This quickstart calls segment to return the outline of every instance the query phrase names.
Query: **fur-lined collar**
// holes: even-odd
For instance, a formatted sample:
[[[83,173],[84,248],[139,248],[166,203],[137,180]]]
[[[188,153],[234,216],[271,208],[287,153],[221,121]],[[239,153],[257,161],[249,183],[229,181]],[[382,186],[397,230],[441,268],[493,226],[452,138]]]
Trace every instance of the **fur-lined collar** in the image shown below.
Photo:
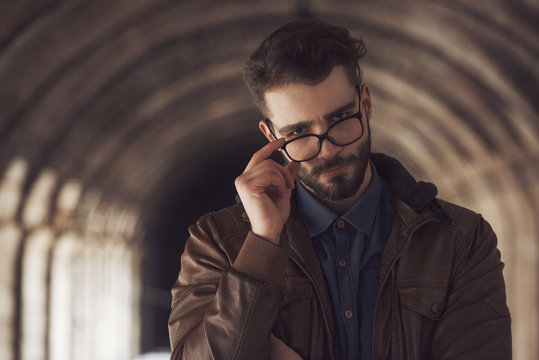
[[[428,207],[432,210],[437,218],[443,223],[450,223],[451,219],[443,210],[436,199],[437,189],[435,185],[431,183],[421,181],[417,182],[414,178],[404,167],[398,160],[384,154],[378,153],[372,153],[371,159],[375,165],[378,174],[388,182],[392,194],[401,199],[418,213]]]

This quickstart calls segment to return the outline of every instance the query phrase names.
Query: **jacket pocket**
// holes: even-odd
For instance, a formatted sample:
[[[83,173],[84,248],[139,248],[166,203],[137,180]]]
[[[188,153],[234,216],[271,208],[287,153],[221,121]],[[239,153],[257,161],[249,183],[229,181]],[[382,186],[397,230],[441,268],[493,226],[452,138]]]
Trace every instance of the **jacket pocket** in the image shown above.
[[[401,310],[402,339],[407,359],[429,359],[431,351],[433,330],[436,322],[442,315],[445,307],[447,290],[446,288],[427,287],[416,286],[399,288],[399,295]]]
[[[446,288],[420,287],[407,287],[399,289],[399,292],[401,303],[403,310],[411,311],[433,320],[439,319],[445,307]]]

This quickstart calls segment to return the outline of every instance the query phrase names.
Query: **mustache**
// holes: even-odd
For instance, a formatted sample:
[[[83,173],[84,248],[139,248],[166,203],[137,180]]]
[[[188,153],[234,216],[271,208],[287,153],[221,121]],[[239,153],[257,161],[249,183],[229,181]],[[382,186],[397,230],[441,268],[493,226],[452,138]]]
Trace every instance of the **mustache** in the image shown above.
[[[318,175],[327,170],[328,169],[338,166],[345,165],[352,163],[356,161],[357,161],[358,157],[354,155],[351,155],[345,158],[343,157],[337,157],[327,160],[321,165],[314,168],[311,172],[312,175]]]

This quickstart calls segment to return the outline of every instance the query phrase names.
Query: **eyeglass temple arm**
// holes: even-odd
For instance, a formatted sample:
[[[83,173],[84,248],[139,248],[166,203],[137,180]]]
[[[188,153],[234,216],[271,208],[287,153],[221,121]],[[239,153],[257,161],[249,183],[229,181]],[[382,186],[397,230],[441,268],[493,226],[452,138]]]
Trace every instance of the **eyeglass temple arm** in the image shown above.
[[[277,141],[277,138],[273,130],[272,131],[272,126],[271,121],[267,118],[265,118],[264,121],[275,141],[276,139]]]

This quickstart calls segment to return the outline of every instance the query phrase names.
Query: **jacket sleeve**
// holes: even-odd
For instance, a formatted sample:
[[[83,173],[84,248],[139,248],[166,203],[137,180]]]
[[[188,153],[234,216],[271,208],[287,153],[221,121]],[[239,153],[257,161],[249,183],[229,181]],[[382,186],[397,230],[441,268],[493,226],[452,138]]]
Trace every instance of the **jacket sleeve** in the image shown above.
[[[258,237],[249,232],[236,258],[232,260],[218,243],[220,234],[212,215],[207,215],[189,229],[190,235],[181,259],[181,271],[172,290],[172,308],[169,320],[169,332],[172,350],[171,359],[267,359],[270,355],[270,335],[278,310],[282,294],[283,269],[288,257],[288,252],[285,247],[273,244]],[[237,239],[225,239],[232,242]]]
[[[497,248],[497,239],[489,224],[481,217],[477,215],[478,220],[473,228],[468,233],[457,235],[456,242],[458,255],[454,261],[454,271],[444,313],[437,325],[434,333],[432,359],[511,359],[512,355],[511,334],[511,320],[506,301],[505,286],[502,271],[504,265],[501,261],[500,253]]]

